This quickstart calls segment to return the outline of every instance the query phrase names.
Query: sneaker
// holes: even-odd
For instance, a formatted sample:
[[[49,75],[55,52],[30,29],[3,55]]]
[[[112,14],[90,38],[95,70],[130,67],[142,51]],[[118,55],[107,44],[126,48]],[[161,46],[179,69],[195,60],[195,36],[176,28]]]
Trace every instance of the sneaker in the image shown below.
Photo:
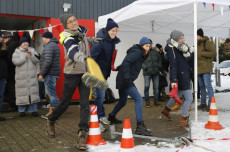
[[[108,84],[107,81],[105,81],[97,80],[99,79],[89,73],[85,73],[82,77],[82,79],[81,77],[83,83],[88,87],[92,87],[99,88],[105,90],[108,88]]]
[[[101,133],[106,131],[106,130],[102,124],[100,122],[99,125]]]
[[[210,105],[209,105],[205,107],[201,110],[204,111],[209,112],[210,108]]]
[[[6,119],[5,118],[0,116],[0,121],[5,121]]]
[[[101,117],[100,120],[100,122],[104,123],[102,124],[110,125],[110,121],[108,120],[106,116],[105,117]]]
[[[208,106],[205,104],[200,104],[198,107],[199,110],[202,110],[206,107]]]
[[[86,145],[86,141],[88,136],[88,131],[84,130],[80,130],[78,133],[77,141],[76,145],[77,143],[77,148],[80,150],[86,150],[87,149]]]
[[[111,116],[109,113],[109,118],[108,119],[111,123],[112,124],[121,124],[123,122],[120,120],[116,119],[116,117],[115,116]]]
[[[135,134],[147,136],[152,136],[153,135],[151,131],[149,129],[148,130],[144,124],[143,120],[142,122],[138,122],[137,125]]]
[[[25,112],[20,112],[20,117],[24,117],[26,115]]]
[[[148,100],[146,100],[146,108],[150,108],[150,101]]]

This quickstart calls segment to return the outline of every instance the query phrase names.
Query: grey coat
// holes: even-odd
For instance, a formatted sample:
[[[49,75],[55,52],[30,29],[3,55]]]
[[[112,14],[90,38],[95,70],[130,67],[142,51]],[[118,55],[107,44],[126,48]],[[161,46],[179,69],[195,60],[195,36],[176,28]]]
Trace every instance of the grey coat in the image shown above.
[[[37,76],[36,63],[40,62],[39,61],[37,57],[35,57],[35,53],[37,56],[37,52],[34,49],[29,47],[28,49],[31,50],[32,54],[26,57],[25,54],[26,50],[25,50],[22,48],[16,48],[15,52],[13,54],[12,61],[15,66],[16,66],[15,73],[15,78],[16,84],[15,82],[16,96],[16,105],[27,105],[31,104],[36,103],[39,101],[39,93]]]
[[[41,56],[40,63],[40,76],[41,74],[44,78],[46,75],[50,75],[59,76],[61,72],[60,63],[60,50],[58,46],[59,41],[55,38],[52,38],[49,43],[46,44],[44,48],[43,52]]]

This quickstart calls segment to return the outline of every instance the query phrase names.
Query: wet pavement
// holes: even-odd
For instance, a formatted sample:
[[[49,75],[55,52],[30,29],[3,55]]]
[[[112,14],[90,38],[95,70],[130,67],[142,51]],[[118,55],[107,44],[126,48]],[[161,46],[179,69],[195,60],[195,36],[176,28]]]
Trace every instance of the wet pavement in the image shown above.
[[[1,113],[1,116],[7,117],[7,121],[0,122],[0,152],[30,152],[28,151],[37,152],[77,152],[76,143],[77,132],[79,119],[80,109],[79,105],[71,105],[68,109],[55,124],[56,134],[56,138],[51,138],[46,135],[46,127],[45,120],[40,117],[32,117],[29,113],[24,117],[19,117],[19,113],[15,112]],[[165,102],[161,102],[161,105],[157,107],[153,105],[153,101],[151,99],[151,108],[146,108],[143,103],[143,116],[145,124],[153,133],[153,137],[167,138],[171,138],[185,135],[189,132],[183,128],[177,127],[179,116],[179,112],[174,112],[170,114],[174,120],[170,121],[161,114],[161,112],[164,108]],[[134,134],[136,128],[135,109],[135,105],[134,101],[129,99],[126,106],[118,113],[117,118],[123,120],[126,118],[129,118],[131,122],[132,131]],[[103,125],[108,130],[102,134],[102,138],[113,143],[121,140],[121,136],[116,136],[116,139],[111,139],[110,136],[109,125]],[[134,138],[135,145],[140,145],[148,143],[157,145],[157,141],[152,141],[148,139],[142,139]],[[106,115],[111,112],[114,107],[116,103],[110,104],[105,104]],[[38,111],[39,115],[47,113],[48,109],[45,109],[40,107]],[[123,125],[121,124],[119,125],[115,125],[116,132],[122,132]]]

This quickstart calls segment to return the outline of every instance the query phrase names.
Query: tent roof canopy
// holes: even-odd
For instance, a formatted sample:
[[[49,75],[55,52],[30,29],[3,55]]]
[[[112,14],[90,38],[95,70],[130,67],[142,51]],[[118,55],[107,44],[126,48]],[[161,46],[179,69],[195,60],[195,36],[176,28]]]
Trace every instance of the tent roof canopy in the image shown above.
[[[142,32],[164,34],[169,33],[175,29],[180,30],[189,35],[193,35],[193,19],[194,11],[193,13],[194,0],[138,0],[127,6],[119,10],[107,15],[100,16],[98,20],[100,28],[105,27],[108,18],[112,18],[119,24],[120,31],[133,32]],[[198,17],[197,22],[199,27],[203,28],[205,35],[226,38],[230,36],[230,0],[197,0],[198,4]],[[213,12],[212,4],[215,4]],[[203,2],[207,4],[205,8]]]

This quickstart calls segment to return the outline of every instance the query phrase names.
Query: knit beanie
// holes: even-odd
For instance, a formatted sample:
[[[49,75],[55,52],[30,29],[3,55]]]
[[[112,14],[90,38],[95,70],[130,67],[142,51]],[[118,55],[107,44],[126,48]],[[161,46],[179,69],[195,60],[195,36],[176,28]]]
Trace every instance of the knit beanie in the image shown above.
[[[157,43],[156,46],[159,50],[160,49],[162,48],[162,45]]]
[[[197,31],[197,35],[198,35],[202,37],[204,37],[204,34],[202,28],[199,28]]]
[[[142,38],[139,43],[139,45],[143,46],[143,45],[147,44],[151,44],[151,43],[150,39],[146,37],[142,37]]]
[[[27,42],[29,43],[30,42],[26,39],[28,38],[22,37],[19,42],[19,47],[22,43]]]
[[[114,28],[114,27],[118,27],[116,28],[120,27],[118,25],[113,19],[109,18],[107,21],[106,30],[108,31]]]
[[[59,18],[61,21],[61,22],[65,29],[66,29],[67,24],[67,20],[71,17],[75,15],[69,14],[61,14]]]
[[[53,38],[53,34],[50,32],[46,32],[41,36],[45,38],[51,38],[49,39]]]
[[[170,38],[176,41],[177,43],[179,41],[182,36],[184,36],[184,35],[181,31],[175,30],[173,30],[170,34]]]

